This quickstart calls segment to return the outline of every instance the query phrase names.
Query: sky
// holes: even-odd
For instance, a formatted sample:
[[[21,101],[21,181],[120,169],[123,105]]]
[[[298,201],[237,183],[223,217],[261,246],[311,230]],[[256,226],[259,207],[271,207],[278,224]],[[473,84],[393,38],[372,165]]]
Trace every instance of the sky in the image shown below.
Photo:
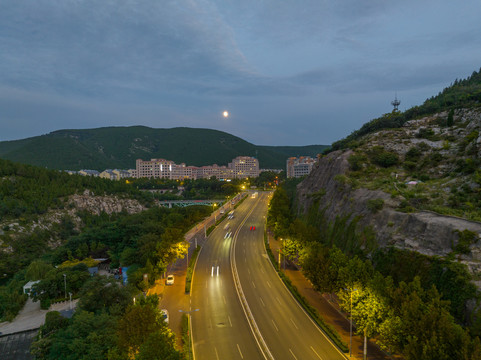
[[[419,105],[458,79],[465,78],[481,68],[481,1],[475,0],[186,0],[0,0],[0,141],[20,139],[45,134],[56,130],[141,125],[157,128],[188,127],[222,130],[257,145],[294,145],[329,144],[348,135],[368,121],[392,110],[391,102],[396,95],[401,102],[400,111]]]

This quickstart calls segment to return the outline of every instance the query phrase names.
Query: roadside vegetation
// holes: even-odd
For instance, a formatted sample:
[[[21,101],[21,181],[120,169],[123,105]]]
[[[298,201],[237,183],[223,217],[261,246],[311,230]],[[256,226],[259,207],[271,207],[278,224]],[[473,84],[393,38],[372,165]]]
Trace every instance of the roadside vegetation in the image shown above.
[[[22,287],[29,281],[39,281],[32,287],[32,296],[46,310],[53,303],[78,298],[78,309],[70,320],[51,312],[32,349],[37,359],[78,359],[82,358],[103,359],[184,359],[182,352],[175,349],[173,335],[165,325],[157,309],[158,299],[141,295],[165,272],[167,265],[176,259],[184,257],[188,248],[183,235],[212,212],[212,206],[196,206],[167,208],[154,206],[160,198],[157,194],[140,190],[133,181],[121,182],[75,175],[0,160],[0,221],[2,225],[0,233],[0,321],[13,320],[27,299]],[[127,211],[95,214],[75,208],[68,200],[69,196],[87,193],[91,196],[113,196],[117,198],[138,200],[147,210],[130,215]],[[186,194],[183,198],[211,198],[227,201],[242,186],[237,182],[225,183],[212,178],[206,180],[171,184],[173,189],[182,186]],[[108,259],[109,277],[90,274],[88,270],[98,265],[98,258]],[[42,222],[42,215],[54,213],[53,222]],[[118,268],[126,270],[127,280],[124,284]],[[163,188],[164,184],[154,184]]]
[[[322,194],[313,194],[314,204],[306,215],[298,218],[294,202],[295,184],[287,182],[275,192],[269,208],[268,225],[276,238],[282,238],[285,243],[286,257],[299,266],[317,290],[337,298],[342,309],[347,313],[351,312],[358,335],[373,338],[387,352],[400,354],[407,359],[481,359],[481,316],[469,313],[467,303],[480,301],[480,294],[471,282],[471,278],[465,266],[447,259],[433,258],[406,251],[394,249],[376,249],[375,233],[369,228],[358,230],[355,221],[347,223],[347,219],[339,218],[333,223],[326,221],[321,204]],[[373,211],[382,204],[372,203]]]

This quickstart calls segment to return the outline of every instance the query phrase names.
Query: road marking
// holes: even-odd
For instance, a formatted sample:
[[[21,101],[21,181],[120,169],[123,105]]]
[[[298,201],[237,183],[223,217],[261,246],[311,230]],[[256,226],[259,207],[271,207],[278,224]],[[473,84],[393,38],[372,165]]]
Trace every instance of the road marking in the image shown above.
[[[249,268],[247,268],[248,273],[250,276],[251,273]]]
[[[294,358],[294,359],[299,360],[297,358],[294,354],[290,348],[289,350],[290,352]]]
[[[270,289],[271,287],[271,283],[270,285],[269,281],[267,281],[267,285],[268,285]]]
[[[281,301],[277,296],[276,299],[280,305],[282,305]]]
[[[226,300],[224,295],[223,298],[224,304],[226,304]]]
[[[232,326],[232,324],[230,316],[228,316],[228,318],[231,328]]]
[[[240,349],[239,344],[237,344],[237,347],[241,357],[243,360],[243,355]]]
[[[211,277],[213,277],[214,273],[214,266],[212,266],[211,273]]]
[[[260,300],[263,306],[265,307],[265,303],[263,302],[262,298],[259,297]]]
[[[299,329],[291,317],[290,320],[292,322],[296,329]]]
[[[279,330],[274,321],[273,319],[272,322],[277,332],[278,330],[279,332]]]
[[[261,271],[264,275],[265,273],[265,272],[263,268],[261,266]]]
[[[252,280],[252,284],[254,288],[256,288],[255,284]]]
[[[321,356],[316,352],[312,346],[310,347],[311,349],[316,355],[320,360],[323,360]]]
[[[219,266],[217,266],[217,276],[219,276]]]
[[[215,351],[216,357],[217,360],[220,360],[218,354],[216,347],[214,347]]]
[[[247,258],[246,257],[244,258],[245,262],[247,262]]]

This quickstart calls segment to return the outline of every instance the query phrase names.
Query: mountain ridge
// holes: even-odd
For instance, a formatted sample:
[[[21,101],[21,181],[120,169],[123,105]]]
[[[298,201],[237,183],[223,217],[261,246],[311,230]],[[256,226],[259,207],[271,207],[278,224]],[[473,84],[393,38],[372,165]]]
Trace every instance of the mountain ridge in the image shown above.
[[[224,131],[201,128],[178,127],[172,128],[152,128],[140,125],[133,126],[118,126],[87,129],[62,129],[43,135],[23,139],[0,142],[0,157],[13,161],[62,170],[96,169],[101,170],[108,168],[134,168],[136,159],[163,158],[188,165],[199,166],[215,164],[225,165],[237,156],[243,155],[258,157],[261,168],[271,168],[284,169],[287,157],[300,155],[315,156],[323,151],[328,145],[286,146],[271,146],[255,145]]]

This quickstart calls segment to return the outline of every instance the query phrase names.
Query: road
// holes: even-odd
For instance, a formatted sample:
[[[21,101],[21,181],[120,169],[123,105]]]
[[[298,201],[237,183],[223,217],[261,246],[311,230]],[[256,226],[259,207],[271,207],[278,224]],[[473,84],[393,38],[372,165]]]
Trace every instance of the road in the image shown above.
[[[229,228],[232,233],[232,238],[224,239],[226,231],[224,222],[213,232],[200,254],[193,281],[192,309],[200,309],[192,315],[192,323],[195,360],[237,359],[316,360],[346,359],[317,327],[297,303],[277,275],[270,262],[265,251],[263,238],[268,201],[268,194],[260,192],[257,198],[249,197],[236,211],[236,217],[229,222]],[[248,321],[246,314],[255,321]],[[251,226],[255,226],[257,230],[250,230]],[[246,300],[240,302],[239,297]]]
[[[198,257],[192,284],[191,297],[192,334],[194,355],[196,360],[210,360],[239,359],[260,360],[264,359],[253,336],[237,294],[231,270],[230,257],[230,251],[233,237],[225,238],[227,231],[233,234],[249,211],[249,198],[235,210],[235,217],[230,220],[226,220],[211,233],[208,240],[203,247]]]

